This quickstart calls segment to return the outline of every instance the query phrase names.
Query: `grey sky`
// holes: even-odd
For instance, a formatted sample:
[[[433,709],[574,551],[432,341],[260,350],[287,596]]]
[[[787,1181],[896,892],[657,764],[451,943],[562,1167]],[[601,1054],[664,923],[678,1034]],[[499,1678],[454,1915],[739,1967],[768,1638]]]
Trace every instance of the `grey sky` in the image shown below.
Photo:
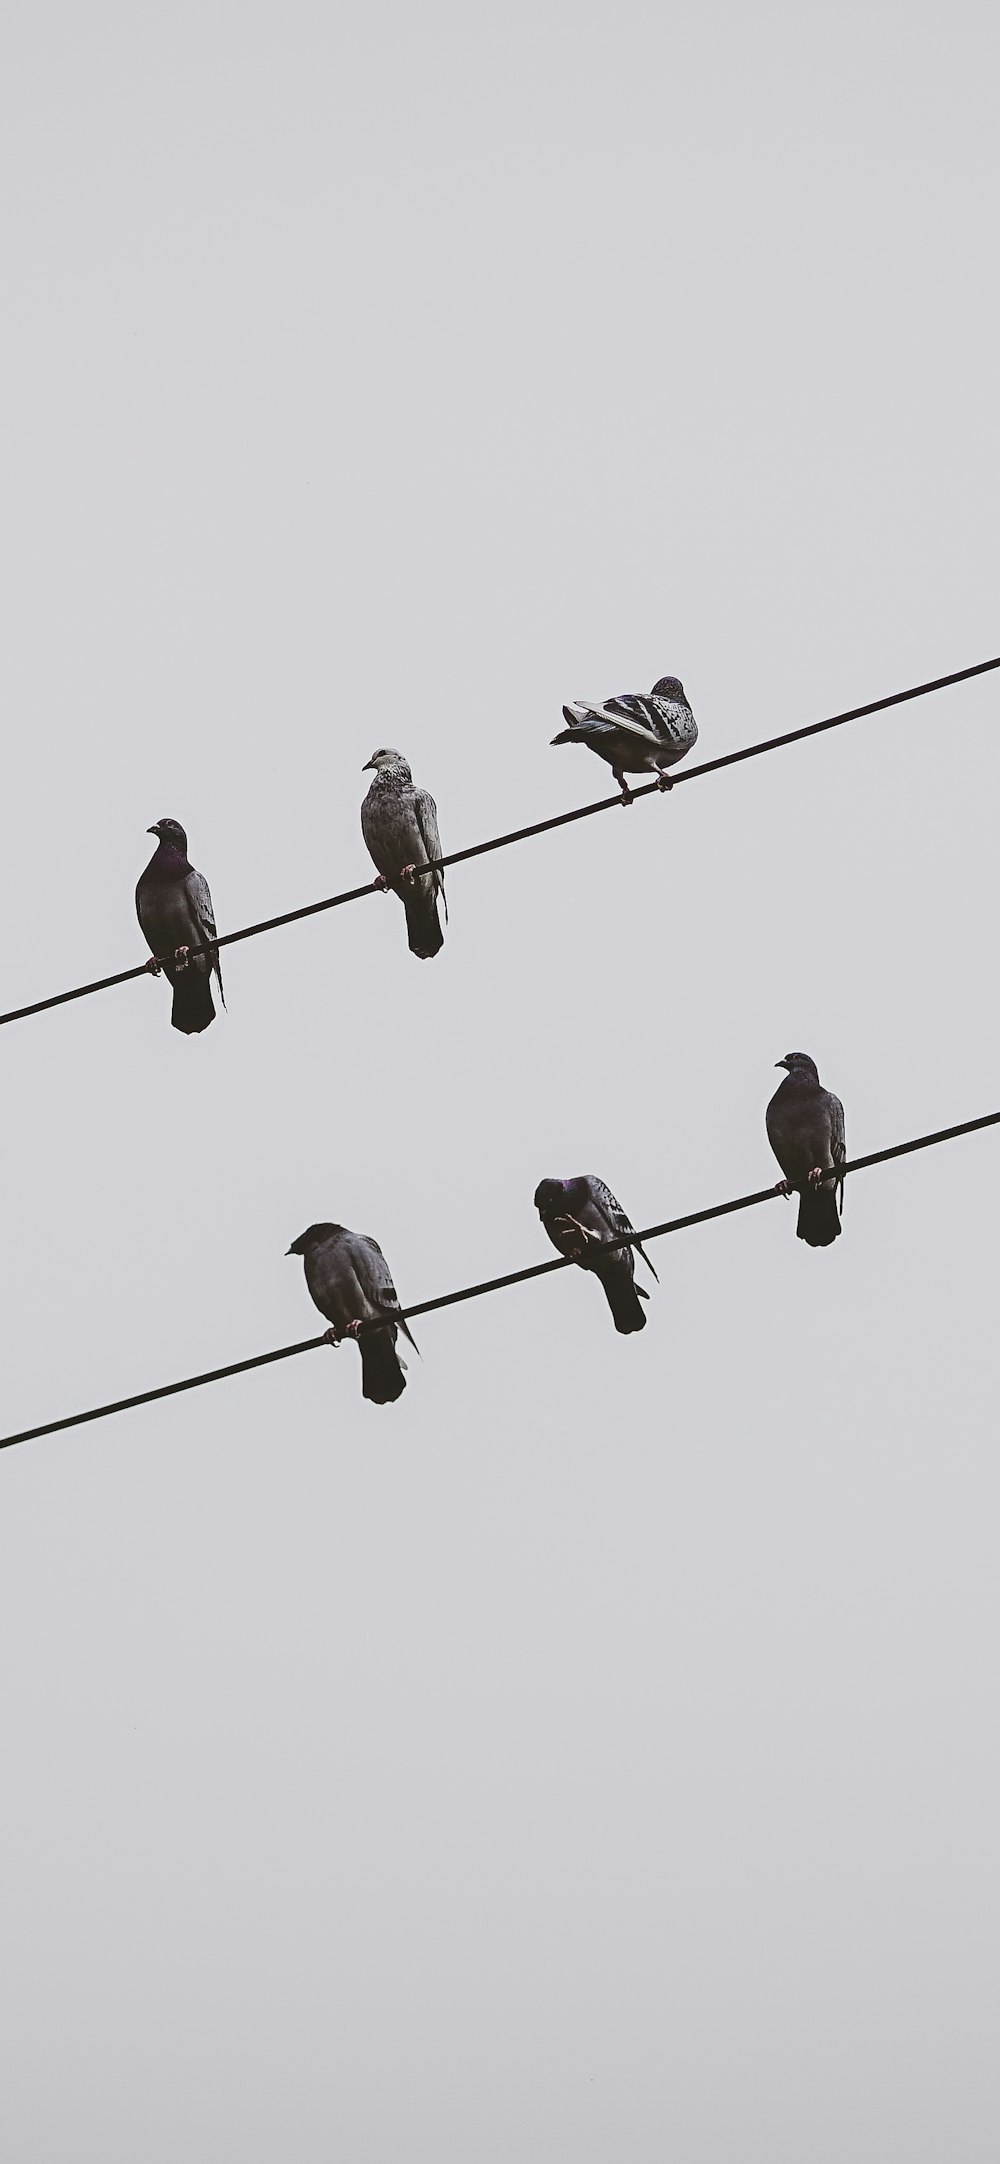
[[[597,1288],[573,1273],[425,1320],[400,1404],[364,1406],[355,1352],[325,1352],[2,1457],[2,2132],[13,2164],[327,2164],[660,2164],[991,2164],[998,2151],[997,1574],[995,1135],[849,1182],[842,1241],[806,1252],[781,1204],[662,1243],[644,1336],[617,1339]],[[445,848],[606,792],[606,770],[580,750],[549,750],[563,701],[683,676],[708,755],[996,652],[996,33],[988,9],[207,7],[11,7],[4,37],[4,710],[8,718],[3,1006],[144,958],[131,897],[158,815],[182,818],[226,928],[367,877],[357,815],[372,747],[397,742],[438,801]],[[454,872],[444,955],[413,961],[395,902],[378,898],[230,952],[227,1015],[200,1040],[171,1032],[164,984],[134,984],[5,1032],[4,1431],[309,1334],[317,1323],[289,1239],[327,1215],[378,1237],[405,1302],[548,1254],[530,1199],[541,1176],[597,1170],[640,1225],[776,1178],[762,1123],[778,1056],[805,1047],[845,1102],[851,1154],[996,1106],[996,686],[992,678]]]

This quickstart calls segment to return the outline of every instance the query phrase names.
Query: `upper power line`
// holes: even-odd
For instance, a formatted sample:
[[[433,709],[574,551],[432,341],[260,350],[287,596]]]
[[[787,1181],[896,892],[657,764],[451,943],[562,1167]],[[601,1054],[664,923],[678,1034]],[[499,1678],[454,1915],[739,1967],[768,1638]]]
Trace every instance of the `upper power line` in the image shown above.
[[[55,1433],[287,1359],[327,1343],[324,1334],[210,1370],[0,1438],[0,1450]],[[401,1311],[408,1320],[575,1266],[569,1258],[558,1257],[410,1305]],[[776,1199],[780,1190],[773,1186],[669,1220],[605,1243],[609,1247],[625,1244],[645,1243]],[[1000,1124],[1000,1110],[855,1158],[840,1168],[844,1176]]]
[[[697,764],[671,777],[673,787],[932,693],[1000,668],[1000,655],[812,723]],[[445,855],[421,867],[421,871],[447,868],[620,806],[623,798],[616,794],[564,813],[559,814]],[[219,949],[312,916],[362,899],[376,891],[372,881],[218,936],[212,944]],[[0,1014],[0,1026],[148,975],[149,964],[139,964]],[[630,791],[633,799],[660,794],[659,783],[649,782]],[[192,944],[188,953],[193,956],[207,950]]]

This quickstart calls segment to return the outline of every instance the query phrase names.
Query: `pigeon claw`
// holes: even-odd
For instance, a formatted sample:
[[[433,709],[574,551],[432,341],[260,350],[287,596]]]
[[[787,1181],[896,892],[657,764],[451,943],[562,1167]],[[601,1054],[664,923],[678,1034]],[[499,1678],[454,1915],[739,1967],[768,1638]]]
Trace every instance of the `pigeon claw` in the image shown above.
[[[657,786],[660,791],[670,791],[674,785],[673,778],[667,773],[661,770],[657,776]]]
[[[785,1199],[790,1199],[792,1192],[790,1184],[786,1179],[782,1178],[776,1183],[775,1192],[780,1195]]]
[[[621,790],[621,802],[623,806],[630,806],[634,800],[633,794],[622,778],[616,776]]]
[[[363,1326],[363,1322],[361,1318],[355,1318],[346,1326],[345,1335],[350,1335],[357,1341],[360,1337]]]
[[[341,1342],[341,1334],[332,1324],[329,1329],[323,1333],[322,1342],[335,1347],[339,1346]]]
[[[415,864],[410,863],[402,867],[399,875],[402,881],[412,885],[415,879],[417,868]]]
[[[589,1242],[599,1241],[599,1235],[581,1224],[572,1216],[564,1214],[555,1223],[561,1236],[569,1241],[569,1245],[566,1258],[576,1263],[583,1263]]]
[[[145,970],[153,976],[158,977],[162,972],[163,964],[155,955],[145,965]]]
[[[176,948],[174,958],[175,966],[178,971],[183,971],[188,967],[190,958],[190,950],[188,945],[181,945]]]
[[[384,893],[388,891],[389,883],[387,879],[382,875],[378,874],[373,881],[373,885],[376,890]]]
[[[825,1176],[824,1168],[818,1166],[813,1168],[809,1171],[808,1178],[808,1183],[810,1187],[816,1187],[822,1184]]]

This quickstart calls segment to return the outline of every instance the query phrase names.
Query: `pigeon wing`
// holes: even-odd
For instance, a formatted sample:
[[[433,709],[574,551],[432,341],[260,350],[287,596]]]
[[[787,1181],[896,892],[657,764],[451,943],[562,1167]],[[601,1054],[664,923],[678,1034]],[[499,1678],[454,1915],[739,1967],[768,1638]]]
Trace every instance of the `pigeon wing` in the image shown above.
[[[574,723],[586,732],[603,733],[607,732],[624,733],[652,746],[660,746],[662,737],[630,715],[618,710],[618,702],[611,701],[602,706],[597,706],[585,701],[578,701],[578,715]]]
[[[843,1168],[846,1162],[846,1140],[844,1108],[840,1099],[832,1093],[828,1093],[831,1153],[832,1160],[839,1173],[838,1185],[839,1189],[840,1207],[843,1208],[844,1181]]]
[[[605,1220],[612,1238],[622,1241],[628,1240],[628,1244],[639,1253],[654,1277],[659,1282],[657,1272],[637,1239],[630,1219],[605,1182],[598,1177],[590,1175],[588,1182],[594,1206]]]
[[[218,979],[220,995],[225,1003],[218,949],[215,943],[217,930],[209,887],[204,875],[193,869],[184,883],[196,934],[193,944],[204,945],[207,950],[205,959],[209,973],[213,968]]]
[[[400,1308],[398,1298],[386,1260],[377,1242],[370,1236],[360,1235],[356,1244],[355,1267],[363,1289],[374,1307],[401,1329],[419,1355],[419,1350]]]
[[[436,802],[427,790],[418,787],[413,794],[413,808],[428,860],[435,863],[443,854],[440,837]],[[444,875],[442,869],[433,874],[432,883],[434,890],[440,893],[444,902],[446,923],[448,919],[447,902],[444,891]]]

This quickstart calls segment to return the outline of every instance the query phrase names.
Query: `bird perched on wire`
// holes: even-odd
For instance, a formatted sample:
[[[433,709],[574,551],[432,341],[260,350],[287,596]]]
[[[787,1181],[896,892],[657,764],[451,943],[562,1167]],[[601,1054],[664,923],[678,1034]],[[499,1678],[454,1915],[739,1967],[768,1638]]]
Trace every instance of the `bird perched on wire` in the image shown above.
[[[146,967],[156,976],[162,969],[173,989],[171,1024],[185,1035],[206,1030],[215,1017],[210,978],[214,970],[225,1006],[211,897],[206,878],[189,864],[185,829],[175,820],[163,817],[146,831],[158,838],[158,846],[138,882],[135,899],[139,923],[154,958]],[[204,947],[206,952],[190,953],[195,947]]]
[[[554,745],[582,743],[609,763],[622,793],[623,805],[633,802],[625,777],[628,772],[654,775],[661,790],[673,786],[666,770],[686,755],[697,741],[698,728],[680,679],[669,675],[658,680],[650,694],[619,694],[599,704],[582,701],[563,706],[567,728],[551,740]]]
[[[362,836],[379,873],[375,885],[392,891],[404,902],[409,948],[419,958],[433,958],[444,945],[438,911],[438,895],[444,900],[444,872],[420,870],[442,856],[436,804],[427,791],[414,785],[409,764],[397,750],[385,747],[376,751],[361,771],[374,770],[374,779],[361,807]]]
[[[821,1086],[815,1061],[804,1053],[794,1052],[775,1063],[787,1073],[767,1107],[766,1122],[769,1141],[784,1175],[777,1188],[787,1196],[796,1191],[800,1197],[796,1236],[814,1248],[830,1245],[841,1233],[837,1193],[842,1207],[846,1149],[844,1108],[838,1097]]]
[[[647,1321],[639,1301],[649,1297],[634,1281],[633,1247],[638,1250],[655,1279],[658,1275],[640,1245],[628,1217],[604,1181],[595,1175],[582,1175],[566,1180],[544,1179],[535,1190],[534,1203],[551,1242],[562,1255],[599,1277],[618,1333],[627,1334],[643,1329]]]
[[[334,1223],[314,1223],[292,1243],[287,1254],[303,1256],[306,1283],[314,1303],[331,1324],[325,1340],[337,1346],[346,1335],[354,1337],[361,1351],[363,1397],[378,1405],[396,1401],[406,1387],[404,1366],[396,1350],[397,1328],[402,1329],[415,1350],[419,1350],[402,1314],[386,1260],[375,1240]]]

